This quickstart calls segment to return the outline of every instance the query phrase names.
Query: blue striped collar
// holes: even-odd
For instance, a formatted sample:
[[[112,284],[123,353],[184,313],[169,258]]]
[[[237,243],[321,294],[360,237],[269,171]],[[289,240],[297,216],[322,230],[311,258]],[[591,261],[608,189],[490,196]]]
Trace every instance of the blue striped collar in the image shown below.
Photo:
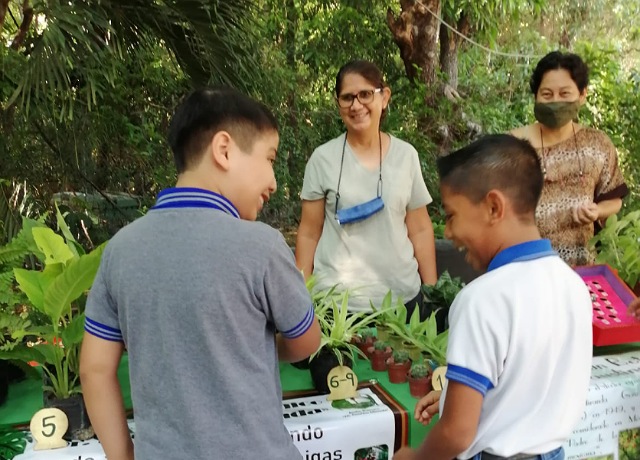
[[[205,189],[186,187],[176,187],[164,189],[157,196],[156,204],[150,210],[174,208],[207,208],[216,209],[240,219],[240,215],[234,205],[225,197],[217,193]]]
[[[518,244],[507,248],[499,252],[492,260],[488,267],[487,271],[490,271],[512,262],[526,261],[549,256],[558,255],[552,248],[550,240],[546,239],[539,239]]]

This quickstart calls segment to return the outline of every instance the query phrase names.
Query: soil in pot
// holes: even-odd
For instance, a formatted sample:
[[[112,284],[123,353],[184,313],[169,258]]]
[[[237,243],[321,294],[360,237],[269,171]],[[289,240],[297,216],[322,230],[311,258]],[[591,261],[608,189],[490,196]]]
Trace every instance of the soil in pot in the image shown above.
[[[407,380],[407,375],[409,371],[412,363],[409,361],[403,363],[387,362],[387,370],[390,383],[405,383]]]
[[[330,391],[328,386],[327,377],[331,369],[340,365],[333,349],[324,348],[309,362],[309,368],[314,387],[319,393],[329,393]],[[352,368],[352,362],[351,357],[343,356],[343,365]]]
[[[426,376],[424,377],[414,378],[409,375],[408,377],[410,392],[411,395],[416,398],[421,398],[429,393],[432,389],[431,379],[431,375]]]

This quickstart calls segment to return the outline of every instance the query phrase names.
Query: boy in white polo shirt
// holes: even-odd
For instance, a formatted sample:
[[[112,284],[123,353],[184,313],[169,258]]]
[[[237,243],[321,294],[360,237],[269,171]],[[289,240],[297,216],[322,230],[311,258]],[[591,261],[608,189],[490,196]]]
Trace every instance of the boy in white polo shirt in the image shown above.
[[[438,160],[442,199],[446,214],[445,236],[459,248],[466,248],[466,260],[477,269],[488,271],[467,285],[455,299],[450,312],[450,332],[447,356],[447,383],[440,399],[440,418],[418,450],[401,449],[393,459],[449,460],[453,458],[480,460],[508,459],[561,460],[565,457],[562,447],[578,420],[586,400],[590,376],[592,345],[590,296],[584,282],[552,249],[549,240],[541,239],[534,216],[544,179],[536,153],[529,143],[508,135],[491,135]],[[432,393],[418,402],[415,413],[420,422],[429,423],[440,394]]]

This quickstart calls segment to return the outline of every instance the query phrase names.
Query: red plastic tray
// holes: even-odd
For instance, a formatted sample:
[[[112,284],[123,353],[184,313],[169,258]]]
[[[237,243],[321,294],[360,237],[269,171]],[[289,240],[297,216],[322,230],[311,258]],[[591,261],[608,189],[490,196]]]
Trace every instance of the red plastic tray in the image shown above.
[[[593,303],[593,345],[598,346],[612,345],[640,341],[640,320],[627,315],[627,306],[636,297],[632,290],[620,279],[616,272],[607,265],[575,266],[575,271],[582,277],[590,291]]]

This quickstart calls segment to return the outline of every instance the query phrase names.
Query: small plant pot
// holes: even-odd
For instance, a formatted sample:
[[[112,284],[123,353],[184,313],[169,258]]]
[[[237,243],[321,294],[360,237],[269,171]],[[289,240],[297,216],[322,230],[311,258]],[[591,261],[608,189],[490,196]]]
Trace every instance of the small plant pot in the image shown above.
[[[387,351],[379,350],[374,350],[370,356],[372,370],[377,371],[383,371],[387,370],[387,366],[386,362],[389,357],[389,353]]]
[[[387,342],[389,338],[389,334],[391,330],[388,326],[382,324],[378,324],[376,327],[377,333],[377,339],[380,340]]]
[[[58,399],[49,394],[45,394],[44,399],[44,406],[57,408],[64,412],[68,420],[68,428],[63,437],[66,440],[86,440],[92,438],[94,434],[84,402],[82,395],[74,395],[65,399]]]
[[[327,376],[332,369],[340,365],[338,359],[332,349],[327,349],[323,348],[309,363],[309,369],[314,387],[318,392],[326,394],[330,392],[327,380]],[[352,361],[350,357],[343,356],[343,366],[352,367]]]
[[[391,330],[388,337],[388,341],[393,350],[395,351],[399,350],[404,349],[403,342],[404,341],[402,337],[396,333],[392,331]]]
[[[369,348],[373,347],[374,344],[376,339],[377,338],[373,337],[366,340],[367,341],[363,341],[356,339],[354,342],[357,347],[362,351],[367,358],[370,358],[370,355]],[[360,359],[365,359],[360,355],[359,355]]]
[[[432,389],[431,379],[431,375],[426,376],[424,377],[414,378],[410,375],[406,378],[408,378],[410,393],[412,396],[419,399],[428,394]]]
[[[405,383],[407,380],[407,375],[409,371],[412,363],[408,361],[403,363],[394,363],[396,362],[387,363],[387,370],[390,383]]]
[[[421,361],[422,359],[422,353],[420,349],[415,344],[410,342],[404,341],[402,344],[402,348],[408,352],[413,363],[417,363]]]

